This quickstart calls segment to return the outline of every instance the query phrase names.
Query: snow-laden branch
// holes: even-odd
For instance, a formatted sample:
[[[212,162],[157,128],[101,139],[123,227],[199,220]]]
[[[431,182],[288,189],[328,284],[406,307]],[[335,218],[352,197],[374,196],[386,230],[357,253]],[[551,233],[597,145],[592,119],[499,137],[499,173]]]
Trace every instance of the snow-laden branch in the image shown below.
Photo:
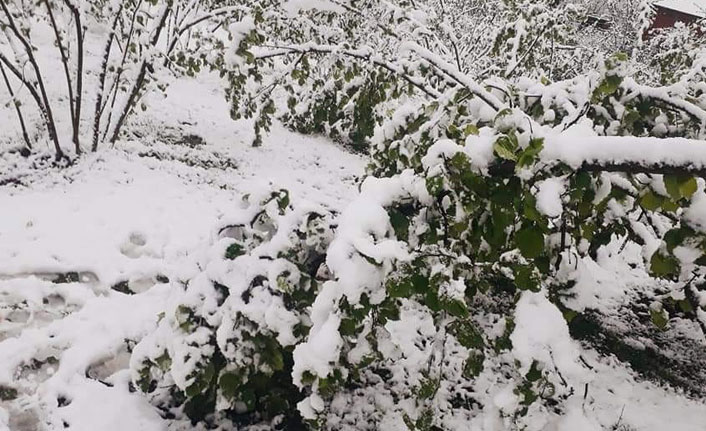
[[[383,60],[370,49],[356,49],[358,50],[347,49],[334,45],[322,45],[309,43],[307,44],[279,46],[274,46],[258,50],[253,53],[255,58],[261,60],[295,53],[300,54],[312,53],[317,54],[330,54],[351,57],[367,61],[373,64],[399,76],[430,97],[439,98],[441,95],[438,91],[428,86],[420,79],[414,76],[396,64]]]
[[[414,42],[406,42],[401,45],[401,50],[408,50],[416,54],[430,65],[440,71],[448,78],[465,88],[496,111],[500,111],[508,107],[503,102],[465,74],[436,54]]]
[[[559,135],[555,137],[548,137],[540,157],[545,160],[560,161],[575,168],[587,168],[594,167],[601,170],[612,170],[634,172],[661,173],[682,173],[686,172],[706,177],[706,141],[677,138],[629,137],[580,137]]]
[[[706,127],[706,111],[682,98],[673,97],[667,88],[654,88],[638,84],[634,79],[628,77],[622,82],[622,87],[631,92],[650,98],[657,100],[671,107],[684,112],[692,118],[701,124],[702,129]]]
[[[110,142],[115,143],[119,136],[122,127],[128,115],[135,105],[143,88],[148,71],[152,66],[152,59],[145,55],[141,61],[138,74],[129,91],[126,99],[120,110],[120,114],[115,125],[110,134]],[[163,9],[159,19],[156,23],[150,39],[150,45],[155,46],[159,40],[162,33],[166,25],[169,16],[172,10],[172,5],[167,5]]]
[[[184,24],[180,25],[168,46],[165,57],[169,56],[176,46],[181,36],[189,30],[198,25],[209,20],[238,11],[239,7],[230,6],[216,9],[205,13]]]
[[[629,137],[617,136],[578,136],[572,133],[546,137],[543,149],[539,156],[541,161],[551,164],[563,163],[577,170],[593,171],[675,175],[686,174],[706,178],[706,141],[680,138]],[[489,173],[495,175],[508,175],[514,172],[515,166],[514,162],[503,162],[488,167]],[[492,160],[492,144],[481,150],[475,150],[479,154],[486,153],[480,160]]]
[[[190,29],[199,24],[206,21],[214,18],[232,13],[241,9],[238,7],[231,6],[229,7],[224,7],[212,10],[203,14],[187,23],[180,26],[177,32],[178,35],[181,35]]]

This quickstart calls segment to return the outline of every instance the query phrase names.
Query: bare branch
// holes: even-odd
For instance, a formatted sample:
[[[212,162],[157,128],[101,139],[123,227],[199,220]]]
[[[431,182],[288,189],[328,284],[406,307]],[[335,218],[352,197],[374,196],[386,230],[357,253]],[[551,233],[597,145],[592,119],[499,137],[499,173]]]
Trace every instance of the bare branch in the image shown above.
[[[13,17],[8,8],[5,0],[0,0],[0,6],[8,21],[9,27],[15,36],[23,46],[36,75],[37,81],[41,96],[43,102],[39,106],[43,106],[43,110],[46,116],[46,122],[50,137],[54,143],[57,159],[62,159],[64,155],[59,142],[56,126],[49,100],[46,90],[42,74],[33,52],[33,48],[29,42],[24,36],[17,26]],[[9,63],[5,57],[4,60],[9,69]]]
[[[32,144],[27,131],[26,125],[19,102],[16,98],[15,94],[8,77],[2,62],[0,62],[0,72],[2,76],[12,100],[14,106],[19,120],[23,136],[25,143],[28,149],[32,149]]]

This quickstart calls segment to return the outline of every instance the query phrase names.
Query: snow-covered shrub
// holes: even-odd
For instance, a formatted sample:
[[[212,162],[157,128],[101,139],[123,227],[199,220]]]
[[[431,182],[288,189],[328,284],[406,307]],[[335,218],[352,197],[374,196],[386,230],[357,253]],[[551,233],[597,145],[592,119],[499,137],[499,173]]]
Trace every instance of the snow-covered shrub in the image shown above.
[[[53,145],[58,160],[69,150],[63,142],[63,129],[70,130],[73,153],[77,155],[89,149],[95,151],[102,142],[116,142],[130,115],[140,109],[147,109],[142,97],[148,92],[165,90],[165,74],[173,73],[192,76],[200,71],[210,50],[222,47],[226,32],[209,31],[210,26],[218,26],[236,14],[237,9],[227,1],[213,0],[153,0],[147,1],[65,0],[44,0],[37,2],[8,0],[0,3],[0,20],[3,30],[0,34],[0,84],[8,91],[27,150],[34,146],[36,138],[46,137]],[[98,53],[94,62],[93,52]]]
[[[581,361],[567,324],[582,310],[572,309],[578,261],[595,258],[599,249],[614,239],[643,245],[647,262],[639,266],[656,277],[674,280],[703,279],[705,234],[688,214],[694,214],[704,197],[703,185],[690,175],[656,177],[592,172],[591,167],[575,163],[570,149],[563,163],[541,157],[543,151],[555,151],[556,141],[534,138],[528,133],[511,132],[495,137],[487,127],[476,133],[471,127],[469,135],[457,141],[442,138],[422,153],[420,166],[403,169],[388,178],[369,178],[363,185],[360,197],[341,215],[339,231],[329,251],[328,264],[337,281],[327,284],[314,305],[312,315],[328,315],[312,328],[308,340],[294,350],[294,380],[313,392],[301,406],[302,413],[332,430],[343,424],[358,429],[450,429],[469,428],[489,420],[499,421],[501,429],[542,429],[572,411],[592,375]],[[677,315],[703,322],[700,299],[695,298],[692,284],[674,283],[663,299],[678,300]],[[655,325],[664,329],[669,317],[660,304],[650,312]],[[312,359],[315,350],[320,358],[323,339],[333,346],[328,365]],[[590,128],[573,134],[577,151],[586,151],[594,141],[581,142],[581,134],[592,135]]]
[[[401,103],[420,94],[436,99],[446,90],[459,84],[437,60],[448,61],[452,70],[483,80],[498,75],[514,78],[531,70],[533,76],[553,79],[576,75],[576,64],[586,61],[564,45],[575,39],[577,9],[571,5],[556,6],[552,1],[537,2],[505,0],[478,7],[494,19],[485,23],[481,18],[482,44],[478,46],[458,36],[479,22],[474,15],[458,14],[459,20],[454,20],[454,9],[463,5],[438,8],[437,2],[326,1],[309,3],[277,0],[266,4],[243,2],[250,10],[240,21],[230,27],[233,49],[214,61],[220,67],[224,64],[230,86],[229,96],[233,104],[233,117],[255,118],[256,146],[275,116],[294,129],[307,133],[325,133],[364,150],[377,124]]]
[[[302,419],[314,429],[546,429],[599,428],[593,419],[584,417],[585,393],[593,376],[569,330],[569,323],[596,304],[579,292],[578,263],[593,262],[605,246],[632,247],[642,252],[630,267],[661,284],[649,309],[649,318],[659,330],[668,327],[671,318],[689,319],[706,329],[703,286],[706,249],[704,174],[706,167],[706,109],[700,84],[654,87],[636,82],[628,55],[618,53],[597,59],[589,71],[555,82],[546,69],[558,65],[543,55],[527,63],[532,70],[507,73],[525,60],[550,20],[569,19],[570,13],[528,13],[536,10],[553,11],[554,2],[507,2],[528,9],[520,13],[534,37],[521,37],[507,26],[496,55],[506,60],[500,76],[479,81],[463,68],[446,44],[452,37],[438,37],[434,10],[408,2],[320,2],[244,2],[251,12],[229,28],[235,45],[226,63],[235,115],[252,116],[259,136],[276,115],[294,128],[353,140],[358,135],[371,150],[371,167],[359,195],[339,217],[332,242],[325,253],[330,277],[289,313],[307,328],[281,340],[281,327],[257,318],[237,319],[247,308],[238,297],[255,278],[239,276],[240,284],[219,277],[223,272],[207,267],[203,284],[193,279],[186,297],[207,288],[198,301],[182,300],[160,330],[135,351],[134,362],[148,366],[136,378],[147,391],[166,350],[170,359],[168,376],[200,409],[245,412],[253,406],[240,392],[232,405],[221,392],[221,371],[250,374],[241,363],[265,357],[245,342],[226,343],[220,334],[223,323],[247,332],[270,333],[292,359],[283,360],[291,402],[283,417]],[[231,272],[254,274],[249,262],[262,246],[235,246],[250,252],[228,264]],[[173,340],[175,331],[193,347],[182,360],[154,339]],[[220,306],[213,280],[232,293]],[[189,321],[206,322],[193,327],[174,329]],[[268,418],[255,403],[256,419]],[[217,269],[224,261],[218,254],[213,263]]]
[[[655,72],[657,82],[663,85],[673,85],[678,83],[689,86],[703,82],[703,73],[706,62],[704,58],[704,47],[706,43],[706,23],[688,26],[678,22],[673,28],[655,32],[646,44],[646,51],[650,58],[650,65]],[[702,83],[699,93],[705,92]]]
[[[286,189],[255,196],[247,196],[241,211],[224,221],[203,272],[191,280],[174,285],[180,291],[163,317],[157,330],[135,347],[131,362],[136,386],[151,397],[168,414],[184,414],[194,420],[202,420],[211,414],[220,412],[237,424],[269,423],[285,429],[299,421],[295,403],[303,397],[291,381],[293,347],[304,339],[311,325],[308,310],[328,275],[324,262],[326,250],[332,236],[332,217],[323,207],[305,203],[292,203]]]

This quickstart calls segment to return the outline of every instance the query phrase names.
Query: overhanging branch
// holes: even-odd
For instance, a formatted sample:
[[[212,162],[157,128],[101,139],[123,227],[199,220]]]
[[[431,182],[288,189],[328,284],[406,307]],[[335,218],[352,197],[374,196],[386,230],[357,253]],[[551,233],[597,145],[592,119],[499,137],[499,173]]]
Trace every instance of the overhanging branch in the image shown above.
[[[272,46],[270,50],[256,54],[255,59],[262,60],[295,53],[302,54],[312,53],[313,54],[322,54],[341,55],[367,61],[392,73],[400,77],[419,90],[431,97],[438,98],[442,95],[435,89],[425,86],[420,80],[393,64],[376,57],[370,50],[356,50],[342,49],[338,46],[306,44],[302,45]]]

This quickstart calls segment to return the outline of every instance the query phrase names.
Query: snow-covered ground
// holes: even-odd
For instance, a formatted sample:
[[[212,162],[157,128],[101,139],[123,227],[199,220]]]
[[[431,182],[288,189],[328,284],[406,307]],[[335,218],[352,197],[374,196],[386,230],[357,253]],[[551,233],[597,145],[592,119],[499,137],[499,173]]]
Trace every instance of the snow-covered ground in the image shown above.
[[[356,194],[356,181],[363,174],[364,160],[348,153],[327,140],[300,136],[276,127],[260,149],[249,146],[246,125],[229,120],[227,105],[214,83],[183,80],[172,86],[166,99],[154,101],[151,119],[136,130],[146,130],[147,136],[85,157],[69,169],[32,169],[27,162],[9,154],[0,157],[0,178],[13,178],[24,185],[0,187],[0,400],[0,430],[27,431],[43,429],[98,430],[164,430],[167,425],[144,399],[128,390],[128,348],[153,328],[169,294],[167,279],[187,279],[198,270],[199,256],[209,248],[219,218],[235,210],[243,194],[269,184],[288,188],[293,194],[336,208]],[[193,147],[159,142],[166,130],[178,130],[204,138]],[[119,293],[121,282],[137,294]],[[195,95],[186,101],[179,94]]]
[[[366,160],[351,154],[326,139],[300,136],[276,126],[261,148],[251,148],[247,124],[230,121],[227,105],[215,80],[180,80],[171,86],[167,98],[150,100],[150,112],[134,129],[134,136],[113,148],[87,155],[68,169],[32,168],[31,163],[11,154],[0,155],[0,184],[11,179],[21,185],[0,186],[0,430],[162,430],[180,426],[162,419],[139,393],[130,391],[128,365],[130,347],[154,328],[171,292],[167,280],[186,280],[198,272],[220,218],[235,210],[242,195],[266,186],[286,187],[294,194],[338,210],[354,198]],[[572,408],[618,430],[703,430],[706,423],[706,404],[638,379],[621,364],[584,349],[581,357],[593,366],[593,378],[583,403]],[[612,276],[594,269],[595,279]],[[610,291],[593,293],[610,296]]]

